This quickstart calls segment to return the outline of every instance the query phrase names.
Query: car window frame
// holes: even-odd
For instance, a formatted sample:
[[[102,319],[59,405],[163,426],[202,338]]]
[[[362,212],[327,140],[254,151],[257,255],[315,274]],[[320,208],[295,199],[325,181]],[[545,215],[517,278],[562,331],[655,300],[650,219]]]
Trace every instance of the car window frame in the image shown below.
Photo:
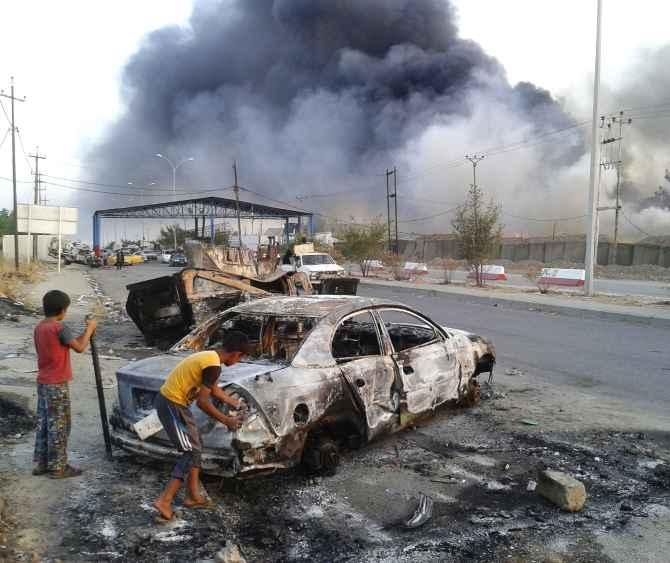
[[[338,364],[347,363],[353,361],[369,358],[379,357],[383,357],[387,355],[383,335],[380,331],[379,323],[372,308],[366,308],[348,313],[339,319],[331,335],[329,348],[330,354],[334,361]],[[348,319],[364,313],[368,313],[375,328],[375,332],[377,336],[379,353],[374,355],[358,356],[349,356],[341,358],[337,358],[333,353],[333,346],[335,336],[342,323]]]
[[[381,326],[385,336],[388,340],[391,353],[395,358],[402,354],[431,345],[437,342],[444,342],[449,337],[441,327],[425,316],[418,312],[404,308],[395,306],[378,306],[376,310],[378,321],[378,325]],[[436,337],[427,342],[399,351],[396,350],[381,313],[385,311],[396,311],[413,316],[422,321],[432,328]]]

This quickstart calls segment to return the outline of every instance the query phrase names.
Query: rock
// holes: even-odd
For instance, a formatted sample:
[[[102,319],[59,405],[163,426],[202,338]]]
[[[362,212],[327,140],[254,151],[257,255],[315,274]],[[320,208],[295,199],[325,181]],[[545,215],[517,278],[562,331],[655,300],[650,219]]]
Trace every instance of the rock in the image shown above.
[[[586,493],[584,485],[579,481],[566,473],[550,470],[540,471],[538,478],[537,493],[549,500],[564,510],[571,512],[578,512],[583,508],[586,498]]]
[[[226,541],[225,547],[216,554],[215,559],[216,563],[246,563],[246,560],[243,556],[238,545],[233,543],[230,541]]]

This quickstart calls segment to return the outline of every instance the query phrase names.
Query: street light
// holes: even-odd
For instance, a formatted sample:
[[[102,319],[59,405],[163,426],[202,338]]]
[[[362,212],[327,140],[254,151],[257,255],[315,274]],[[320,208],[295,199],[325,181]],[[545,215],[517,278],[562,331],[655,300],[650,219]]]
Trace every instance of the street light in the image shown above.
[[[189,157],[184,159],[175,165],[170,159],[160,153],[156,153],[155,156],[168,162],[172,168],[173,172],[172,180],[173,196],[176,201],[176,172],[179,167],[186,162],[195,160],[194,157]],[[175,252],[177,248],[177,242],[176,229],[173,225],[174,245]]]

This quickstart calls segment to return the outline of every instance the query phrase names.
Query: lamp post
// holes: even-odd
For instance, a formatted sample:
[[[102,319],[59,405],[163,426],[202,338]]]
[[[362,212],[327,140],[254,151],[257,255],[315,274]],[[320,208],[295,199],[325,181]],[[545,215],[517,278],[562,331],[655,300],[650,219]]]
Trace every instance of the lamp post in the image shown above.
[[[177,170],[180,166],[186,162],[195,160],[194,157],[189,157],[182,160],[176,165],[168,158],[160,153],[156,153],[155,156],[168,162],[172,169],[173,173],[172,178],[172,182],[173,196],[176,201],[176,174]],[[177,248],[177,240],[176,229],[173,225],[174,245],[175,252]]]

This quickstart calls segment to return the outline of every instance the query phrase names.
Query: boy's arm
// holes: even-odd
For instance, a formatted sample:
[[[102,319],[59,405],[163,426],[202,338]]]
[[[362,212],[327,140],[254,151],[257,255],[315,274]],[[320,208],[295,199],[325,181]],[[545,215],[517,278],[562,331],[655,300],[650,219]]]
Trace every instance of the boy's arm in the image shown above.
[[[83,353],[96,329],[97,323],[93,318],[87,321],[85,331],[78,337],[69,339],[66,343],[67,346],[79,353]],[[71,334],[65,326],[61,332],[61,338],[68,340],[68,333]]]
[[[211,399],[212,395],[230,404],[229,400],[235,402],[236,404],[230,406],[239,406],[233,399],[229,397],[218,388],[216,384],[220,373],[220,367],[209,367],[204,370],[203,377],[203,384],[199,391],[196,403],[198,407],[210,417],[224,424],[231,430],[237,430],[241,425],[240,418],[227,416],[220,411],[212,404]]]

